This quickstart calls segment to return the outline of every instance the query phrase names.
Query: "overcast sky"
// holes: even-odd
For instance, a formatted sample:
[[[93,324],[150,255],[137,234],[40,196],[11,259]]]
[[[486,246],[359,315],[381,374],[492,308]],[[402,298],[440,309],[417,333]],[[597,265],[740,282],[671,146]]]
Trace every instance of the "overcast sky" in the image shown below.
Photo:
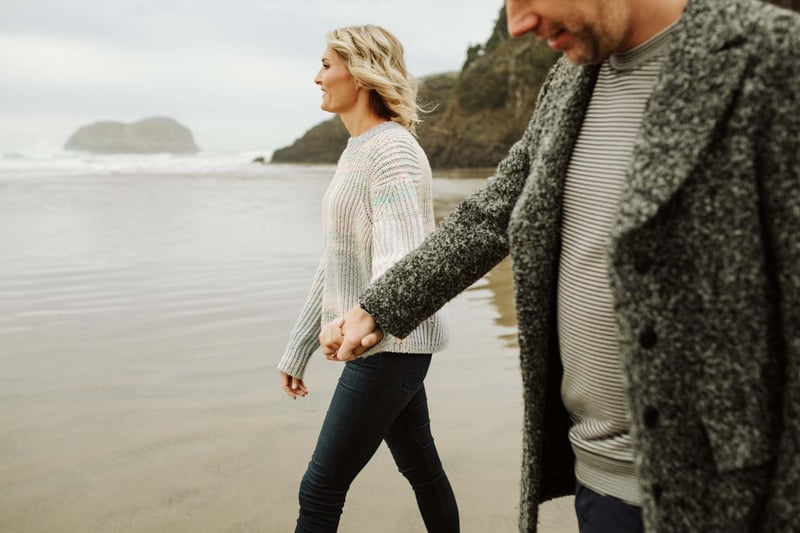
[[[266,153],[290,143],[315,124],[332,116],[319,109],[320,92],[313,83],[328,30],[343,25],[374,23],[388,28],[404,43],[408,68],[416,77],[461,69],[469,45],[486,42],[502,5],[500,0],[0,0],[0,150],[32,146],[61,146],[76,127],[99,120],[133,121],[148,116],[171,116],[191,129],[199,146],[207,150],[262,150]]]

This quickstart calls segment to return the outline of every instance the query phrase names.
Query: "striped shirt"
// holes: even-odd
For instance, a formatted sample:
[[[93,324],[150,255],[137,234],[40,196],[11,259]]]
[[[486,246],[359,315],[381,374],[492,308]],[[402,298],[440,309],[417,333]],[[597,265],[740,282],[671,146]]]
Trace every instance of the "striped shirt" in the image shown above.
[[[369,284],[410,251],[417,247],[434,228],[431,169],[425,153],[411,133],[395,122],[384,122],[361,135],[350,138],[340,158],[333,178],[323,198],[322,211],[324,253],[305,303],[290,336],[287,348],[278,365],[280,370],[295,377],[302,378],[311,355],[318,349],[321,326],[343,315],[351,308],[359,304],[359,297]],[[381,352],[412,353],[432,353],[445,349],[448,339],[447,331],[439,314],[435,314],[420,325],[407,338],[399,339],[388,334],[363,356]]]
[[[558,291],[558,333],[563,366],[562,399],[573,420],[570,439],[576,458],[576,477],[584,485],[597,492],[613,496],[634,504],[641,502],[634,463],[630,431],[630,416],[625,395],[625,386],[609,274],[608,252],[611,231],[632,153],[646,105],[663,65],[664,56],[673,25],[634,49],[611,57],[603,63],[567,171],[564,196]]]

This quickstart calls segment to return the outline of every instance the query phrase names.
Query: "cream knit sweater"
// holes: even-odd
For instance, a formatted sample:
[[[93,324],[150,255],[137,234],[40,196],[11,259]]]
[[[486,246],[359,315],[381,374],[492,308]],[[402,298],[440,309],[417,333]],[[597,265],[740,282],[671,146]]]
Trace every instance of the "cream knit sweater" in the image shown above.
[[[322,200],[322,222],[324,238],[324,253],[305,303],[290,336],[287,348],[278,365],[279,370],[302,379],[309,359],[319,346],[318,338],[322,325],[340,316],[359,303],[359,296],[370,283],[417,246],[434,227],[431,170],[426,156],[416,140],[406,129],[394,122],[384,122],[361,135],[350,138],[339,160],[335,174]],[[363,356],[381,352],[412,353],[433,353],[441,350],[447,345],[448,335],[440,314],[435,314],[402,339],[387,335]]]

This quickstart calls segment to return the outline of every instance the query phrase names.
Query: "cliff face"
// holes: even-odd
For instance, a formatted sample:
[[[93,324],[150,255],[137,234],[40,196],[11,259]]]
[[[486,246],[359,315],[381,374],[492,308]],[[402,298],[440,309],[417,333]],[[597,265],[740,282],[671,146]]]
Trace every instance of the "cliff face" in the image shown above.
[[[557,58],[556,54],[530,36],[513,40],[508,35],[505,18],[505,8],[501,8],[491,36],[483,45],[469,47],[465,64],[459,73],[434,76],[421,81],[419,99],[424,108],[438,103],[434,111],[423,115],[424,122],[418,127],[418,137],[434,168],[480,167],[494,167],[507,153],[509,148],[521,135],[531,116],[539,89],[549,69]],[[345,146],[348,135],[337,116],[318,125],[290,146],[274,151],[272,162],[323,163],[335,163]],[[800,12],[800,0],[770,0],[774,4]]]
[[[420,81],[419,102],[427,112],[422,114],[423,121],[416,130],[421,144],[426,151],[433,167],[442,168],[495,166],[506,154],[511,145],[520,137],[531,115],[539,88],[548,70],[557,56],[532,38],[510,39],[506,29],[505,12],[502,8],[492,34],[485,44],[471,47],[461,72],[436,75]],[[337,116],[312,128],[292,145],[274,151],[271,161],[278,163],[335,163],[346,144],[348,133]]]
[[[271,161],[277,163],[335,163],[346,145],[349,135],[338,116],[315,126],[291,145],[274,151]]]
[[[122,153],[173,153],[180,154],[195,153],[199,150],[189,129],[170,118],[162,117],[151,117],[129,124],[109,121],[97,122],[80,128],[67,140],[64,149],[86,151],[97,154]]]
[[[472,47],[467,51],[467,59],[449,94],[441,89],[436,93],[443,103],[440,116],[427,116],[419,130],[419,139],[429,156],[432,165],[438,168],[495,166],[507,153],[509,148],[521,135],[531,116],[540,87],[548,71],[557,58],[556,54],[530,36],[512,40],[507,33],[504,8],[502,9],[491,36],[485,44]],[[427,80],[421,92],[423,99],[429,91]]]

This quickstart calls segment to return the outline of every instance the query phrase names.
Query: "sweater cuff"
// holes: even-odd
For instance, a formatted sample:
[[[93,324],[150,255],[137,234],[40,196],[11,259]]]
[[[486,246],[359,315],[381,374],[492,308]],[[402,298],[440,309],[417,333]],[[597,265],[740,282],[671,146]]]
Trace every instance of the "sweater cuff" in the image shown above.
[[[362,302],[360,302],[359,305],[361,310],[374,320],[375,320],[375,318],[373,314],[367,309],[366,305]],[[376,329],[380,329],[380,327],[377,322],[378,321],[375,321],[375,325]]]

